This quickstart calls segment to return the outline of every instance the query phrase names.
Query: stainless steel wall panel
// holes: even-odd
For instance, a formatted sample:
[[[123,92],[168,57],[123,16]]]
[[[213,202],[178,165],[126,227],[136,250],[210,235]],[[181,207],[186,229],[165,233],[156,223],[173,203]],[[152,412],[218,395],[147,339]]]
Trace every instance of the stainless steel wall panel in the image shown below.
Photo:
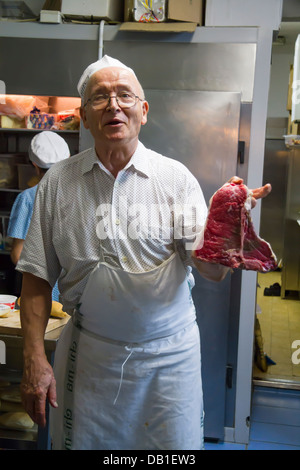
[[[284,230],[284,223],[286,199],[287,183],[288,167],[289,151],[286,147],[283,139],[266,139],[263,180],[263,184],[271,183],[272,187],[272,191],[269,196],[261,201],[261,212],[260,233],[261,237],[268,241],[271,245],[279,261],[283,256]]]
[[[300,225],[298,221],[300,221],[300,193],[299,189],[300,177],[300,149],[293,148],[288,155],[288,167],[287,190],[284,226],[284,239],[283,262],[281,293],[282,298],[286,296],[288,290],[297,291],[300,296],[300,252],[299,248],[300,232]]]
[[[149,106],[148,121],[146,125],[142,127],[140,137],[142,142],[150,148],[182,162],[187,166],[200,183],[207,203],[214,192],[230,178],[236,174],[239,129],[240,107],[240,93],[167,90],[152,90],[146,89],[145,91]]]
[[[139,41],[106,41],[104,47],[105,53],[121,60],[134,69],[144,88],[173,90],[181,89],[190,90],[240,92],[243,102],[252,102],[253,92],[256,49],[256,44],[216,44],[206,43],[202,44],[168,43],[159,43]]]
[[[29,39],[0,37],[0,80],[4,80],[6,87],[6,93],[11,94],[27,94],[61,96],[74,96],[78,97],[77,84],[82,72],[89,64],[97,60],[98,48],[97,41],[56,40],[40,39]]]
[[[185,164],[199,181],[207,203],[214,192],[232,176],[236,174],[241,98],[240,93],[172,90],[161,90],[145,89],[146,95],[150,105],[147,124],[143,126],[140,137],[144,145],[162,154],[178,160]],[[201,338],[204,404],[205,408],[205,438],[224,439],[226,384],[226,372],[228,348],[228,335],[230,327],[231,277],[227,276],[221,284],[204,280],[195,269],[194,274],[196,283],[193,292]]]

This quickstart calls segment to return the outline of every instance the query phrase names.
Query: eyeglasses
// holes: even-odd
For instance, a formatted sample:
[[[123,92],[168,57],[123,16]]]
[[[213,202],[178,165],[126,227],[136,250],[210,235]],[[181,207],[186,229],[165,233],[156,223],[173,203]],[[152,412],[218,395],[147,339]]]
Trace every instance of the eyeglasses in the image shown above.
[[[144,100],[130,92],[123,91],[111,96],[107,94],[98,94],[88,99],[84,105],[84,108],[89,102],[92,108],[96,110],[100,110],[106,108],[110,103],[112,98],[115,98],[119,106],[123,109],[131,108],[139,101],[144,101]]]

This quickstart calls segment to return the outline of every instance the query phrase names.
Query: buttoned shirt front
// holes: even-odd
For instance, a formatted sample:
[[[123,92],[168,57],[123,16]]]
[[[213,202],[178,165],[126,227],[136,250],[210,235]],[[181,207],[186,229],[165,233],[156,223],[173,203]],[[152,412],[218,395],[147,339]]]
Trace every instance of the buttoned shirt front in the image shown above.
[[[141,272],[151,270],[167,259],[177,250],[186,266],[191,264],[190,253],[191,243],[204,226],[207,214],[207,208],[199,183],[186,167],[179,162],[147,149],[139,142],[136,151],[124,169],[118,173],[116,178],[105,168],[98,158],[95,149],[89,149],[56,164],[48,171],[39,184],[32,220],[17,269],[23,272],[29,272],[48,281],[52,287],[58,277],[61,297],[65,310],[70,313],[79,301],[90,273],[100,262],[132,272]]]

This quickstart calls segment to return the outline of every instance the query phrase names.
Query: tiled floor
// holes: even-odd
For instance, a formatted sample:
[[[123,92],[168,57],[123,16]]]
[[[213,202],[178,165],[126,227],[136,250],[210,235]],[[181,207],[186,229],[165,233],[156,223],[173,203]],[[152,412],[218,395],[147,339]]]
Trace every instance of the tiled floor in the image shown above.
[[[227,443],[205,443],[205,450],[300,450],[300,391],[296,390],[286,390],[261,387],[255,387],[253,392],[252,405],[250,424],[250,441],[247,445]]]
[[[253,394],[250,433],[250,442],[248,446],[248,450],[257,449],[268,450],[300,450],[300,391],[294,390],[271,389],[260,387],[256,387]]]
[[[300,301],[298,293],[291,293],[285,300],[278,296],[264,296],[264,288],[269,287],[277,281],[281,286],[281,273],[277,271],[265,274],[258,273],[258,281],[257,298],[258,312],[257,317],[259,321],[263,338],[264,350],[268,357],[277,364],[268,367],[268,371],[264,373],[254,366],[253,373],[255,377],[270,379],[278,379],[292,381],[300,381],[300,364],[293,364],[292,359],[292,354],[296,351],[292,347],[293,341],[300,340]]]
[[[253,376],[259,379],[256,384],[261,380],[268,384],[274,383],[280,386],[283,382],[295,385],[300,387],[300,364],[293,364],[292,359],[293,351],[292,346],[293,340],[300,340],[300,300],[298,294],[282,300],[280,296],[264,296],[264,288],[269,287],[277,282],[281,285],[281,272],[276,272],[264,274],[258,274],[257,304],[257,316],[259,320],[263,339],[264,352],[276,364],[268,366],[267,372],[262,372],[254,363]],[[252,407],[250,419],[250,442],[246,445],[218,442],[220,443],[205,443],[206,450],[300,450],[300,390],[264,387],[255,384],[252,399]]]

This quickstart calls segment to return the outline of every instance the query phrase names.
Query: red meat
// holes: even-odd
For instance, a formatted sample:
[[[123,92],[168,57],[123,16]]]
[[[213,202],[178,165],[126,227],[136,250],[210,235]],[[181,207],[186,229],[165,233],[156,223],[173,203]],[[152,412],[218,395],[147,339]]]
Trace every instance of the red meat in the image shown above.
[[[269,243],[257,236],[254,230],[250,215],[251,205],[251,193],[245,185],[232,182],[224,184],[213,196],[210,202],[207,220],[204,229],[203,239],[196,249],[195,254],[198,259],[212,263],[218,263],[233,268],[265,272],[273,270],[277,268],[276,257]]]

